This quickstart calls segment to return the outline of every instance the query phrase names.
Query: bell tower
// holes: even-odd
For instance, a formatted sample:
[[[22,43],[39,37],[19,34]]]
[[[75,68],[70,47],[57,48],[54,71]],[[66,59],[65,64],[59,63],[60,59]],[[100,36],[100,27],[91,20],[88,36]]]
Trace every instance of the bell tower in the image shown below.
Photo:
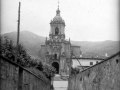
[[[70,48],[71,50],[70,45],[71,47],[70,41],[66,41],[65,38],[65,22],[62,18],[60,14],[59,5],[58,8],[56,11],[56,15],[53,19],[52,21],[51,19],[50,25],[49,40],[46,41],[46,46],[49,46],[50,47],[48,53],[49,51],[49,60],[48,60],[51,65],[56,68],[58,74],[63,75],[61,76],[65,75],[69,75],[70,71],[70,63],[71,65],[70,59],[66,59],[69,58],[70,58],[71,54],[70,56]]]
[[[58,9],[56,11],[56,16],[52,19],[54,20],[51,20],[50,24],[51,30],[50,28],[49,38],[53,40],[58,39],[60,40],[65,39],[65,23],[61,16],[60,15],[60,11],[58,6]]]

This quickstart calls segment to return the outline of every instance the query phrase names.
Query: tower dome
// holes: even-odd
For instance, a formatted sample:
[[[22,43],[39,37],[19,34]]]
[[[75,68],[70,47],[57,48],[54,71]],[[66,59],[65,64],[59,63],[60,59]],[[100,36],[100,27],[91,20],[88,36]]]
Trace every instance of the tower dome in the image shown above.
[[[60,15],[60,11],[58,6],[58,9],[56,11],[56,15],[51,22],[52,23],[61,23],[65,24],[65,23],[61,16]]]
[[[58,22],[63,22],[63,20],[61,16],[57,16],[57,14],[53,19],[53,21]]]

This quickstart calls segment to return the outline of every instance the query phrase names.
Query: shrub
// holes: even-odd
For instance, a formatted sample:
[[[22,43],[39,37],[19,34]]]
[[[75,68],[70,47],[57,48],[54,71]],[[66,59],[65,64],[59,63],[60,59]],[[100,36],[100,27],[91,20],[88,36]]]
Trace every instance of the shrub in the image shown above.
[[[37,62],[38,60],[34,58],[35,59],[31,58],[31,57],[27,52],[27,50],[20,44],[19,43],[17,50],[19,51],[16,51],[16,46],[14,45],[12,40],[6,37],[2,38],[1,36],[0,38],[0,47],[1,45],[0,51],[0,55],[5,57],[9,59],[10,59],[10,60],[15,62],[15,60],[16,58],[17,60],[16,64],[17,63],[22,66],[25,67],[33,67],[43,72],[44,75],[49,79],[54,76],[56,71],[55,68],[47,64],[44,64],[44,66],[40,60],[39,63]],[[17,58],[15,57],[17,56]]]
[[[76,68],[71,67],[71,75],[79,73],[79,70],[80,69]]]
[[[52,76],[53,78],[56,72],[55,68],[47,64],[46,64],[44,65],[43,66],[43,72],[47,78],[51,79]]]
[[[20,43],[18,46],[18,53],[16,50],[16,46],[14,45],[12,40],[7,37],[2,38],[1,36],[0,38],[0,47],[1,45],[0,51],[0,55],[1,55],[11,60],[11,61],[15,61],[16,58],[17,60],[16,64],[17,63],[20,64],[22,66],[27,67],[29,64],[30,57],[27,53],[27,51]]]

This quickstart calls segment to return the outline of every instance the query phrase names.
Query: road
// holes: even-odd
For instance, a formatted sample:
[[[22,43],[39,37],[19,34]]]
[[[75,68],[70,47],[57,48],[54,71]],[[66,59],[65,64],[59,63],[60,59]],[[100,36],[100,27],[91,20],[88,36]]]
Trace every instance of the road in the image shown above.
[[[54,79],[53,84],[55,90],[67,90],[68,83],[69,82],[61,79],[60,80],[60,75],[55,75]]]

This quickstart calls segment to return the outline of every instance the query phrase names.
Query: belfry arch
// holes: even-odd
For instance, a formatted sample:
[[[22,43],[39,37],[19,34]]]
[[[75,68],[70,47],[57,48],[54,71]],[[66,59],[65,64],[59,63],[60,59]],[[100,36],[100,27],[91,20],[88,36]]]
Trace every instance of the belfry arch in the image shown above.
[[[57,26],[55,29],[55,35],[58,35],[59,31],[59,28]]]
[[[59,74],[59,63],[57,62],[53,62],[52,65],[56,70],[56,73]]]

